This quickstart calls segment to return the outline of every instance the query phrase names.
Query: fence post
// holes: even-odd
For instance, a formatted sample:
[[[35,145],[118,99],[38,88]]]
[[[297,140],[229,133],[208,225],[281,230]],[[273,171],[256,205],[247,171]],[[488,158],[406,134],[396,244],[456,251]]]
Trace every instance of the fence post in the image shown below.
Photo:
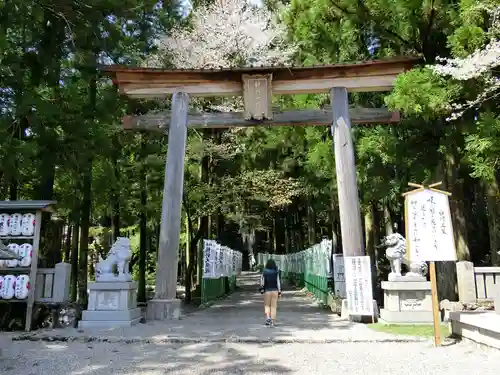
[[[71,265],[67,263],[59,263],[55,265],[54,283],[53,290],[53,302],[65,302],[69,300],[70,282],[71,269]]]
[[[500,314],[500,284],[496,284],[495,287],[494,293],[495,291],[494,302],[495,312],[498,314]]]
[[[474,271],[474,266],[472,262],[464,261],[460,261],[456,263],[457,278],[459,301],[463,303],[472,303],[476,302],[477,298],[476,289],[476,283]]]

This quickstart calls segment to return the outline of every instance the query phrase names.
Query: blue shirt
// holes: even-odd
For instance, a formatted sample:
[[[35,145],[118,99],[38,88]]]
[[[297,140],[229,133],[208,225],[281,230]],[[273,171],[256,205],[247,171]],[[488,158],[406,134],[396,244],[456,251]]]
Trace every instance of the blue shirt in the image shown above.
[[[263,271],[261,278],[261,284],[263,287],[265,292],[272,291],[276,291],[281,292],[281,287],[279,275],[279,270],[265,268]]]

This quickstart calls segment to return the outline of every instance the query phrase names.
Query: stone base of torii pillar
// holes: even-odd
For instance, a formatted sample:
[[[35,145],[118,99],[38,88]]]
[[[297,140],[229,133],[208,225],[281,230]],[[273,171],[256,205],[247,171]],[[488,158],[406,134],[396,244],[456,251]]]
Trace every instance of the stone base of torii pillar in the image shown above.
[[[148,320],[164,320],[179,319],[181,314],[181,299],[153,299],[148,301],[147,305],[146,318]]]

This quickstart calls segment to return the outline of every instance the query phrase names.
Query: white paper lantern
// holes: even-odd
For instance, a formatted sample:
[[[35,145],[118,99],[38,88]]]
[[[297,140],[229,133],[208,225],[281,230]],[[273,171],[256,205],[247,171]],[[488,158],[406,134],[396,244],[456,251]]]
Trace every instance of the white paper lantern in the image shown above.
[[[22,232],[22,217],[23,215],[19,213],[15,213],[10,216],[9,225],[10,230],[9,231],[11,236],[20,236]]]
[[[2,299],[11,299],[14,297],[15,293],[15,287],[16,277],[13,275],[6,275],[3,279],[2,286],[0,290],[0,295]]]
[[[32,213],[27,213],[22,216],[21,225],[21,234],[24,236],[33,236],[35,228],[35,215]]]
[[[10,215],[9,215],[5,213],[1,213],[0,216],[0,236],[8,236],[10,232],[10,228],[9,223],[10,219]]]
[[[22,267],[29,267],[31,264],[33,250],[33,246],[29,243],[25,243],[19,246],[18,254],[22,257],[22,260],[18,264]]]
[[[30,287],[29,276],[27,275],[20,275],[16,278],[15,285],[15,298],[18,299],[26,299],[28,296]]]

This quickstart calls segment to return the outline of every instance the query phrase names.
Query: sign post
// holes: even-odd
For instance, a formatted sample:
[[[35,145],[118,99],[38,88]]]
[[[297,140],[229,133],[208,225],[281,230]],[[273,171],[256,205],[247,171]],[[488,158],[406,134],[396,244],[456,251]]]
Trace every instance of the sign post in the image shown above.
[[[370,316],[373,323],[374,320],[373,295],[370,256],[355,256],[353,257],[344,257],[344,265],[346,293],[349,316]]]
[[[442,182],[438,182],[427,186],[411,183],[407,184],[417,189],[402,194],[405,198],[405,222],[407,246],[407,252],[410,262],[417,262],[426,261],[430,262],[429,271],[431,286],[435,346],[439,346],[441,342],[440,331],[440,322],[435,261],[457,261],[456,252],[449,203],[449,197],[452,193],[436,189]]]

